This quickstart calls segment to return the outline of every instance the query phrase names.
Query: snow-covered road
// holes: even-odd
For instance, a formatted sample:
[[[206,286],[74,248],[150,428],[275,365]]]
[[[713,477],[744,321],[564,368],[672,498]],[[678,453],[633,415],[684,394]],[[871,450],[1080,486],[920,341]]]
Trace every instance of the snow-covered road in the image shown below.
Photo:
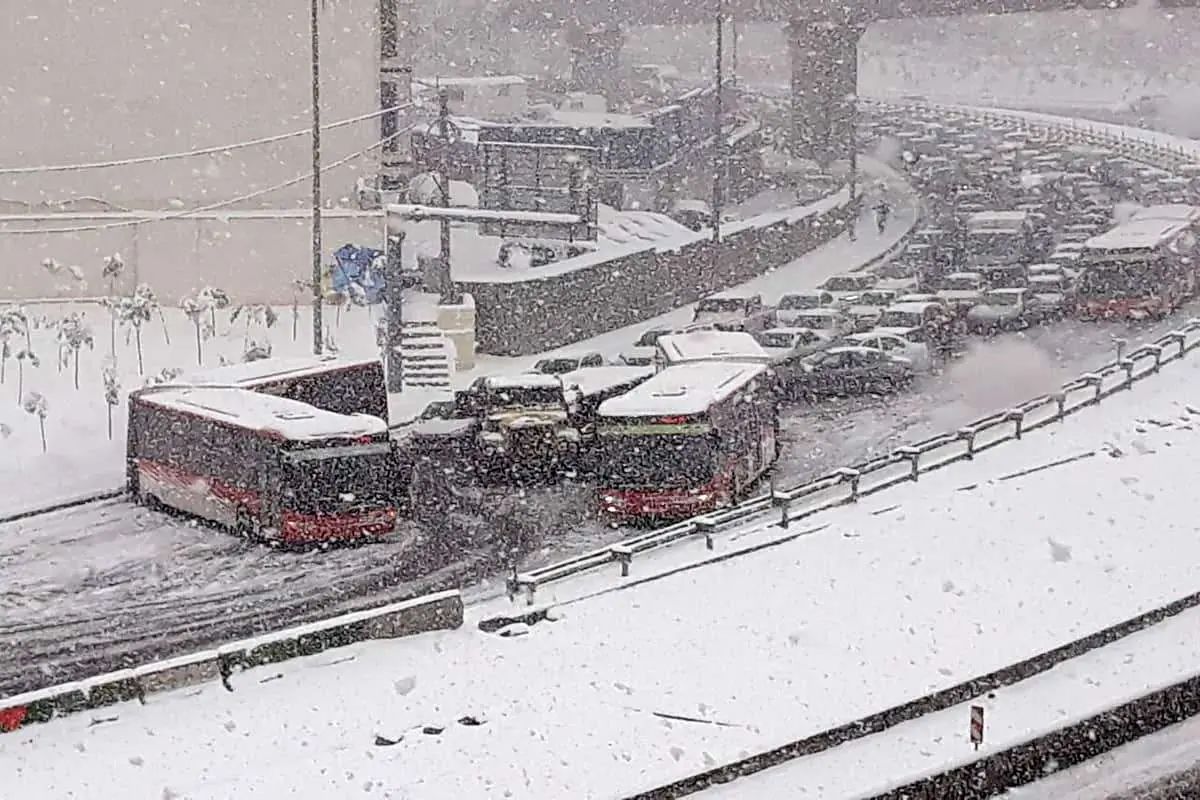
[[[0,774],[17,775],[25,792],[35,796],[145,796],[314,798],[364,790],[414,799],[623,797],[926,694],[1074,639],[1194,590],[1196,539],[1185,521],[1200,513],[1200,495],[1179,489],[1178,476],[1196,471],[1194,396],[1200,389],[1200,361],[1185,360],[1057,426],[864,502],[824,514],[825,532],[568,605],[555,620],[536,624],[523,637],[503,638],[477,630],[477,609],[463,628],[402,641],[366,643],[234,677],[233,693],[213,684],[27,728],[0,738]],[[820,797],[843,797],[844,780],[883,779],[903,768],[934,769],[950,743],[906,749],[906,759],[833,772]],[[1110,687],[1082,676],[1070,697],[1094,700]],[[1097,455],[1021,477],[1016,474],[1084,451]],[[1072,709],[1041,708],[1058,722]],[[1005,726],[1001,705],[994,731]],[[484,725],[459,724],[471,716]]]

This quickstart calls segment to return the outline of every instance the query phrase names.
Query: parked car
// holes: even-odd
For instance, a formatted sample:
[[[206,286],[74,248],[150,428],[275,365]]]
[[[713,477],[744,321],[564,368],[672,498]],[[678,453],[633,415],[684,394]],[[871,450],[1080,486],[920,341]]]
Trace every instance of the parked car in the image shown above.
[[[883,289],[873,289],[860,294],[857,303],[846,309],[846,313],[850,317],[854,331],[859,332],[869,330],[875,326],[884,309],[895,302],[898,295],[896,291]]]
[[[832,306],[834,302],[834,296],[829,292],[818,289],[784,294],[780,299],[775,311],[775,322],[777,326],[784,327],[794,326],[797,313]]]
[[[1072,305],[1073,299],[1070,280],[1065,274],[1056,274],[1047,273],[1031,276],[1029,284],[1029,290],[1032,300],[1036,302],[1045,319],[1054,319],[1064,317]]]
[[[706,297],[697,303],[693,316],[693,322],[713,325],[717,330],[753,332],[767,328],[767,322],[770,312],[765,308],[760,294],[741,294],[733,292],[723,292]]]
[[[876,278],[875,289],[884,290],[892,290],[900,293],[917,291],[920,286],[922,273],[928,270],[928,265],[924,265],[908,260],[901,256],[879,266],[875,271]]]
[[[900,390],[911,384],[914,376],[912,363],[898,356],[891,356],[878,349],[858,346],[840,346],[830,348],[803,361],[802,372],[790,389],[793,396],[811,400],[823,397],[889,393]]]
[[[835,303],[846,305],[853,304],[861,293],[874,287],[877,278],[869,272],[861,272],[833,276],[824,281],[818,288],[829,293],[834,297]]]
[[[785,387],[793,383],[802,372],[801,364],[804,359],[830,346],[833,340],[827,333],[806,328],[781,327],[766,330],[759,334],[758,341],[771,358],[771,362],[778,379]]]
[[[878,327],[883,328],[919,329],[924,333],[926,343],[936,352],[945,352],[952,348],[957,337],[955,324],[945,305],[938,301],[910,301],[902,297],[897,303],[885,309],[879,320]]]
[[[915,371],[928,371],[932,364],[932,356],[925,333],[920,327],[912,328],[876,328],[869,331],[853,334],[844,339],[850,345],[877,349],[892,356],[901,356],[910,362]]]
[[[604,356],[596,351],[578,354],[568,354],[541,359],[535,363],[530,372],[548,375],[562,375],[584,368],[604,366],[605,362]]]
[[[832,338],[836,338],[853,331],[853,323],[850,317],[842,310],[832,307],[824,307],[794,313],[791,319],[791,324],[786,327],[801,328],[806,328],[816,331]]]
[[[965,317],[968,330],[974,333],[993,334],[1003,331],[1024,329],[1037,321],[1037,312],[1036,303],[1031,303],[1027,288],[1000,288],[987,291],[981,302],[970,309]]]
[[[943,278],[936,294],[954,311],[962,313],[980,301],[986,288],[984,276],[977,272],[959,272],[949,274]]]

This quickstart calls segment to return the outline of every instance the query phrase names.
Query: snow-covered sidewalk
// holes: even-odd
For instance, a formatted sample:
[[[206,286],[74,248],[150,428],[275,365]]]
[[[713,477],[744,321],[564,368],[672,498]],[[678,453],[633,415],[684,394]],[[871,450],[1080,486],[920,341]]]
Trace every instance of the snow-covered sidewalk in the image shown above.
[[[0,736],[0,773],[14,775],[33,796],[159,796],[164,790],[194,799],[259,796],[322,797],[363,788],[420,798],[613,797],[662,784],[907,701],[1033,655],[1194,591],[1197,545],[1190,521],[1200,514],[1200,495],[1180,490],[1178,476],[1200,470],[1192,401],[1200,388],[1200,361],[1177,363],[1119,396],[1023,440],[814,520],[829,527],[791,542],[564,606],[559,617],[512,639],[481,633],[470,620],[463,630],[343,649],[236,677],[232,694],[215,685],[106,709]],[[945,751],[935,742],[906,751],[920,769],[937,769]],[[880,782],[908,767],[889,759],[868,775]],[[997,736],[1007,729],[1002,704],[993,720]],[[481,727],[456,723],[467,715],[487,720]],[[1076,709],[1068,702],[1053,710],[1070,717]],[[717,555],[741,544],[721,539]],[[824,796],[843,796],[831,785]]]

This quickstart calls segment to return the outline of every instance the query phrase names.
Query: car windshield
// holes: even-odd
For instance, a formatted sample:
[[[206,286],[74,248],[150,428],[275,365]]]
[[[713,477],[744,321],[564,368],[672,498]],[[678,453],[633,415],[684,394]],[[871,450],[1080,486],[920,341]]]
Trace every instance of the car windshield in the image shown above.
[[[949,276],[943,281],[942,288],[948,291],[978,291],[981,287],[981,283],[980,279],[974,276]]]
[[[697,304],[697,311],[709,313],[719,313],[742,312],[748,308],[748,301],[743,298],[706,298]]]
[[[821,296],[817,294],[787,294],[780,299],[779,308],[783,310],[804,310],[817,308],[821,307]]]
[[[874,280],[869,276],[834,276],[825,281],[821,288],[830,291],[840,292],[849,291],[859,291],[870,287]]]
[[[836,315],[830,314],[817,314],[810,313],[797,315],[795,321],[798,325],[815,330],[836,330],[838,326],[838,319]]]
[[[534,371],[545,374],[557,375],[569,373],[575,371],[579,366],[579,359],[575,358],[556,358],[539,360],[534,367]]]
[[[602,474],[599,479],[601,488],[646,489],[692,487],[706,485],[712,478],[717,448],[712,434],[682,435],[627,435],[616,434],[602,436]]]
[[[1020,297],[1017,293],[1007,292],[989,292],[986,296],[988,305],[999,306],[1015,306],[1019,305]]]

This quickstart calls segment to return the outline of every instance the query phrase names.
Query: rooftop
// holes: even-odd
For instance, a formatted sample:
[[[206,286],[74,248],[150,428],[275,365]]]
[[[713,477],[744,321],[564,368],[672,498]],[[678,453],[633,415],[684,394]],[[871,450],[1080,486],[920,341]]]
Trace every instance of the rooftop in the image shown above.
[[[765,372],[767,368],[760,364],[747,364],[713,361],[688,363],[668,367],[625,394],[605,401],[599,408],[599,415],[607,417],[637,417],[670,414],[686,415],[702,413],[715,403],[722,401]]]
[[[657,346],[667,361],[673,363],[707,360],[739,360],[765,362],[768,358],[761,347],[751,334],[743,332],[731,332],[707,330],[698,330],[684,333],[664,335],[658,339]]]
[[[299,441],[336,437],[364,436],[387,432],[387,425],[383,420],[366,415],[344,415],[318,409],[301,402],[239,388],[193,386],[189,387],[168,387],[146,390],[139,396],[142,401],[168,409],[194,414],[252,431],[274,433],[290,440]]]

